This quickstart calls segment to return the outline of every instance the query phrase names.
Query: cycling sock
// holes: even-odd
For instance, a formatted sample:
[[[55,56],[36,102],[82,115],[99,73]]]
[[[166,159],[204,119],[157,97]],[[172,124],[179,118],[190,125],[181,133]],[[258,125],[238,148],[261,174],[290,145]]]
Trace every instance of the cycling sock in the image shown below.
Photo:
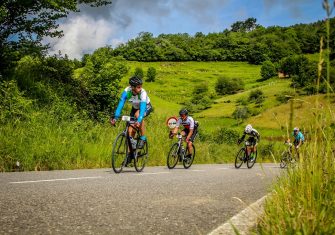
[[[145,135],[141,136],[140,135],[140,139],[146,141],[147,139]]]

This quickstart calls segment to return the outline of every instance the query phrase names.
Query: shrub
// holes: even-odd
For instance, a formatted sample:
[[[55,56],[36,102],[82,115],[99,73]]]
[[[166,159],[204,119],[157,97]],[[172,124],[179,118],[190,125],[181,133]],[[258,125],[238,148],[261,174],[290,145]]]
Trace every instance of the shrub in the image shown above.
[[[235,130],[227,128],[220,128],[219,130],[214,133],[212,137],[214,142],[220,144],[224,143],[229,144],[235,144],[239,137],[239,133]]]
[[[215,87],[216,92],[220,95],[233,94],[237,93],[239,91],[244,89],[244,85],[243,81],[239,78],[235,78],[229,79],[225,77],[222,77],[218,79],[216,84]]]
[[[251,102],[255,102],[257,104],[261,104],[264,100],[264,94],[261,90],[257,89],[252,91],[251,91],[249,95],[248,101]]]
[[[153,67],[149,67],[147,71],[147,79],[146,81],[150,82],[154,82],[156,77],[156,69]]]
[[[274,64],[270,61],[264,61],[262,64],[261,71],[261,75],[262,79],[266,80],[277,75],[277,72]]]
[[[134,76],[141,78],[142,80],[144,76],[144,74],[143,69],[138,67],[135,69]]]

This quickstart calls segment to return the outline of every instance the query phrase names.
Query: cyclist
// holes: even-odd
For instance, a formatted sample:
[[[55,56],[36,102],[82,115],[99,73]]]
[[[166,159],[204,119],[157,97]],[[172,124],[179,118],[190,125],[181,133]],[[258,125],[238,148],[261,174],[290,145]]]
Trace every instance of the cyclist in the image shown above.
[[[140,148],[144,147],[144,142],[147,140],[145,134],[145,130],[144,117],[148,116],[152,111],[153,109],[146,91],[142,87],[142,83],[143,85],[142,79],[136,76],[134,76],[129,79],[129,85],[131,86],[126,87],[122,94],[113,118],[112,117],[110,121],[112,125],[115,125],[116,120],[121,117],[121,112],[126,101],[128,100],[132,104],[132,108],[130,114],[131,117],[137,118],[135,125],[140,131],[140,138],[138,146]],[[135,135],[135,131],[130,125],[129,132],[130,137]]]
[[[249,137],[247,140],[247,153],[249,157],[251,152],[256,152],[256,148],[258,143],[260,139],[260,135],[258,131],[257,130],[253,128],[251,124],[248,124],[245,128],[244,133],[243,131],[243,136],[239,139],[238,140],[238,144],[239,144],[244,140],[246,135],[249,135]],[[250,160],[253,161],[253,159]]]
[[[299,151],[298,151],[300,147],[301,147],[304,142],[305,139],[303,134],[302,133],[299,129],[298,127],[294,127],[292,135],[294,137],[294,141],[293,143],[298,157],[299,159]],[[289,142],[290,142],[290,139],[286,140]]]
[[[187,147],[189,151],[189,154],[185,157],[191,157],[193,151],[192,144],[194,141],[195,137],[197,133],[198,122],[194,120],[191,116],[188,115],[188,110],[186,109],[181,109],[179,112],[179,118],[177,121],[176,126],[172,132],[171,130],[169,137],[171,138],[175,135],[176,135],[181,124],[184,128],[181,132],[182,136],[186,137],[185,141],[187,142]]]

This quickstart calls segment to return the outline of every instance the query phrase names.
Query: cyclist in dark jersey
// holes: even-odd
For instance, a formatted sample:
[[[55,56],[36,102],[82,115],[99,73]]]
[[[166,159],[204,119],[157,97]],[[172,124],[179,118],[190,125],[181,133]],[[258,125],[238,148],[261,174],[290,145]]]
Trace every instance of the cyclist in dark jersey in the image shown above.
[[[245,128],[244,133],[243,131],[243,136],[238,140],[238,144],[239,144],[244,140],[246,135],[250,135],[249,136],[247,140],[247,152],[248,156],[250,155],[251,151],[254,152],[256,152],[256,147],[260,139],[260,135],[258,131],[257,130],[253,128],[251,124],[248,124]]]
[[[192,145],[196,136],[197,132],[198,123],[190,116],[188,116],[188,110],[184,109],[181,109],[179,112],[180,117],[179,118],[177,121],[176,126],[172,132],[170,132],[170,138],[171,138],[175,135],[176,135],[180,126],[183,126],[184,128],[181,132],[181,133],[185,138],[186,136],[185,142],[186,140],[189,152],[189,153],[193,152]],[[189,157],[192,155],[190,154],[189,154],[185,157]]]

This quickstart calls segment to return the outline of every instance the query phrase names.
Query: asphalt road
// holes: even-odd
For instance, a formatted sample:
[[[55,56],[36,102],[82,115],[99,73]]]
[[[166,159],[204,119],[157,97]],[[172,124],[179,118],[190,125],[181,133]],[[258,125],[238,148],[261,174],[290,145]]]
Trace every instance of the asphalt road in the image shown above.
[[[120,174],[116,174],[109,169],[80,170],[39,172],[24,172],[0,173],[0,234],[206,234],[255,201],[269,192],[271,183],[282,171],[277,164],[257,164],[251,169],[247,169],[244,164],[241,169],[235,169],[232,164],[223,165],[193,165],[190,169],[186,170],[179,166],[171,171],[165,167],[146,167],[143,173],[136,173],[133,167]]]

